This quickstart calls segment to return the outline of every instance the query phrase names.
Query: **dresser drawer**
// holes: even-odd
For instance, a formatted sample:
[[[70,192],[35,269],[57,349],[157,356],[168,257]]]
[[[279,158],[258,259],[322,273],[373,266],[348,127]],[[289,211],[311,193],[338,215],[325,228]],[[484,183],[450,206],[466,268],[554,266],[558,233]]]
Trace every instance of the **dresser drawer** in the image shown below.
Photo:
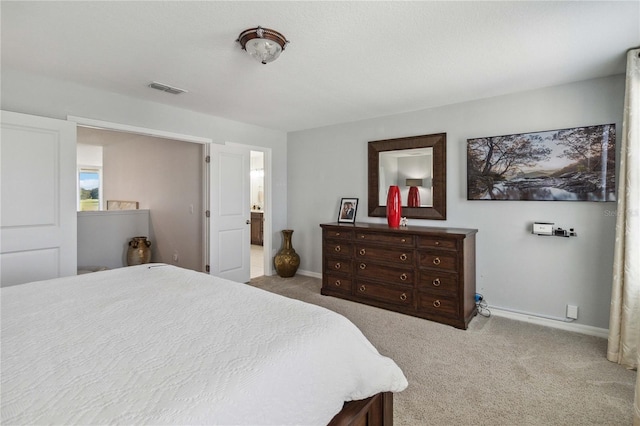
[[[328,273],[333,273],[338,272],[346,274],[352,274],[352,259],[326,258],[325,261],[325,271]]]
[[[323,275],[323,285],[327,290],[334,291],[346,294],[351,294],[351,286],[352,282],[350,278],[342,276],[338,274],[332,274],[328,273]]]
[[[391,284],[398,285],[403,285],[413,287],[414,281],[414,272],[413,268],[399,268],[389,267],[370,262],[360,261],[355,263],[355,273],[359,278],[363,278],[381,281]]]
[[[390,262],[399,265],[413,265],[413,259],[414,253],[412,249],[380,247],[366,245],[356,244],[355,251],[355,256],[358,261],[381,261]]]
[[[352,240],[354,236],[354,231],[345,229],[346,230],[338,229],[325,229],[324,232],[324,237],[330,239],[348,240]]]
[[[352,257],[352,243],[343,241],[326,241],[324,245],[325,255],[335,257]]]
[[[419,252],[419,266],[425,268],[430,268],[442,270],[457,271],[457,257],[456,252],[434,251],[432,252]]]
[[[438,248],[455,250],[457,247],[457,240],[449,238],[442,238],[435,236],[419,236],[417,242],[418,248]]]
[[[434,314],[453,316],[458,316],[458,300],[454,297],[449,297],[433,293],[418,293],[418,309]]]
[[[414,247],[414,236],[412,235],[374,233],[364,232],[356,232],[356,240],[360,242],[364,241],[367,242],[371,242],[389,244],[410,247]]]
[[[418,291],[439,291],[454,294],[457,292],[457,275],[455,274],[440,273],[433,271],[420,271],[418,282]]]
[[[409,307],[413,305],[412,291],[410,289],[384,284],[378,284],[366,281],[357,280],[354,290],[354,294],[362,297],[403,306]]]

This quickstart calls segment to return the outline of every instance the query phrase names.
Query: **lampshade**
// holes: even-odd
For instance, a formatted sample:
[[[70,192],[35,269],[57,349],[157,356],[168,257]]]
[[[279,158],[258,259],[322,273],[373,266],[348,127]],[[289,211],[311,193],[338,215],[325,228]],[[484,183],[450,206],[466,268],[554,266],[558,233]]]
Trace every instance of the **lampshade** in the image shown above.
[[[422,186],[423,186],[423,180],[421,179],[406,179],[406,186],[412,187],[413,186],[417,187]]]
[[[276,60],[289,42],[282,34],[274,30],[258,26],[257,28],[248,29],[241,32],[236,41],[241,45],[242,49],[247,51],[253,57],[263,64]]]

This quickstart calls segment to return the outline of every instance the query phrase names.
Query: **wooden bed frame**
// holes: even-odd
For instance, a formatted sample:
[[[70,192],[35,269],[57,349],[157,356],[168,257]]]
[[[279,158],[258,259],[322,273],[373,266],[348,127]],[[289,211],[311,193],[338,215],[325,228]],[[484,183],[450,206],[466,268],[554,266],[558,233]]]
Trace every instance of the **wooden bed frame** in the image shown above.
[[[330,421],[329,426],[393,426],[393,392],[382,392],[363,400],[345,402],[343,409]]]

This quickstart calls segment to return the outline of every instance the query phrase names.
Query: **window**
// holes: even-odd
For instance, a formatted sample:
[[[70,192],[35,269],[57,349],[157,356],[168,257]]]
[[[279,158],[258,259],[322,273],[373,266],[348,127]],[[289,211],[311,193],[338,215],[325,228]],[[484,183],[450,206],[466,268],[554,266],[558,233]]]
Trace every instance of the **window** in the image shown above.
[[[90,167],[80,167],[78,170],[78,211],[95,211],[102,210],[102,193],[101,170],[100,168]]]

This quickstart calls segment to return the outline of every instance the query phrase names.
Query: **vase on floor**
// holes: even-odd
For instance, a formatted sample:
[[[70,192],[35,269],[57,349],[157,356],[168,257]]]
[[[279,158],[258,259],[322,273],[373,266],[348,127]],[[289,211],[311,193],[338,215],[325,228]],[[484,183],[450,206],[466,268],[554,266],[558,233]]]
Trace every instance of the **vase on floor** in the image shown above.
[[[281,248],[274,258],[274,264],[276,271],[280,277],[290,277],[294,276],[300,264],[300,257],[295,251],[292,246],[292,236],[293,230],[282,230],[283,243]]]
[[[151,259],[151,243],[146,236],[138,236],[131,239],[128,244],[127,255],[127,265],[129,266],[142,264],[149,263]]]
[[[387,199],[386,210],[388,226],[392,228],[398,228],[400,224],[402,206],[401,208],[401,196],[399,188],[396,184],[389,187]]]

